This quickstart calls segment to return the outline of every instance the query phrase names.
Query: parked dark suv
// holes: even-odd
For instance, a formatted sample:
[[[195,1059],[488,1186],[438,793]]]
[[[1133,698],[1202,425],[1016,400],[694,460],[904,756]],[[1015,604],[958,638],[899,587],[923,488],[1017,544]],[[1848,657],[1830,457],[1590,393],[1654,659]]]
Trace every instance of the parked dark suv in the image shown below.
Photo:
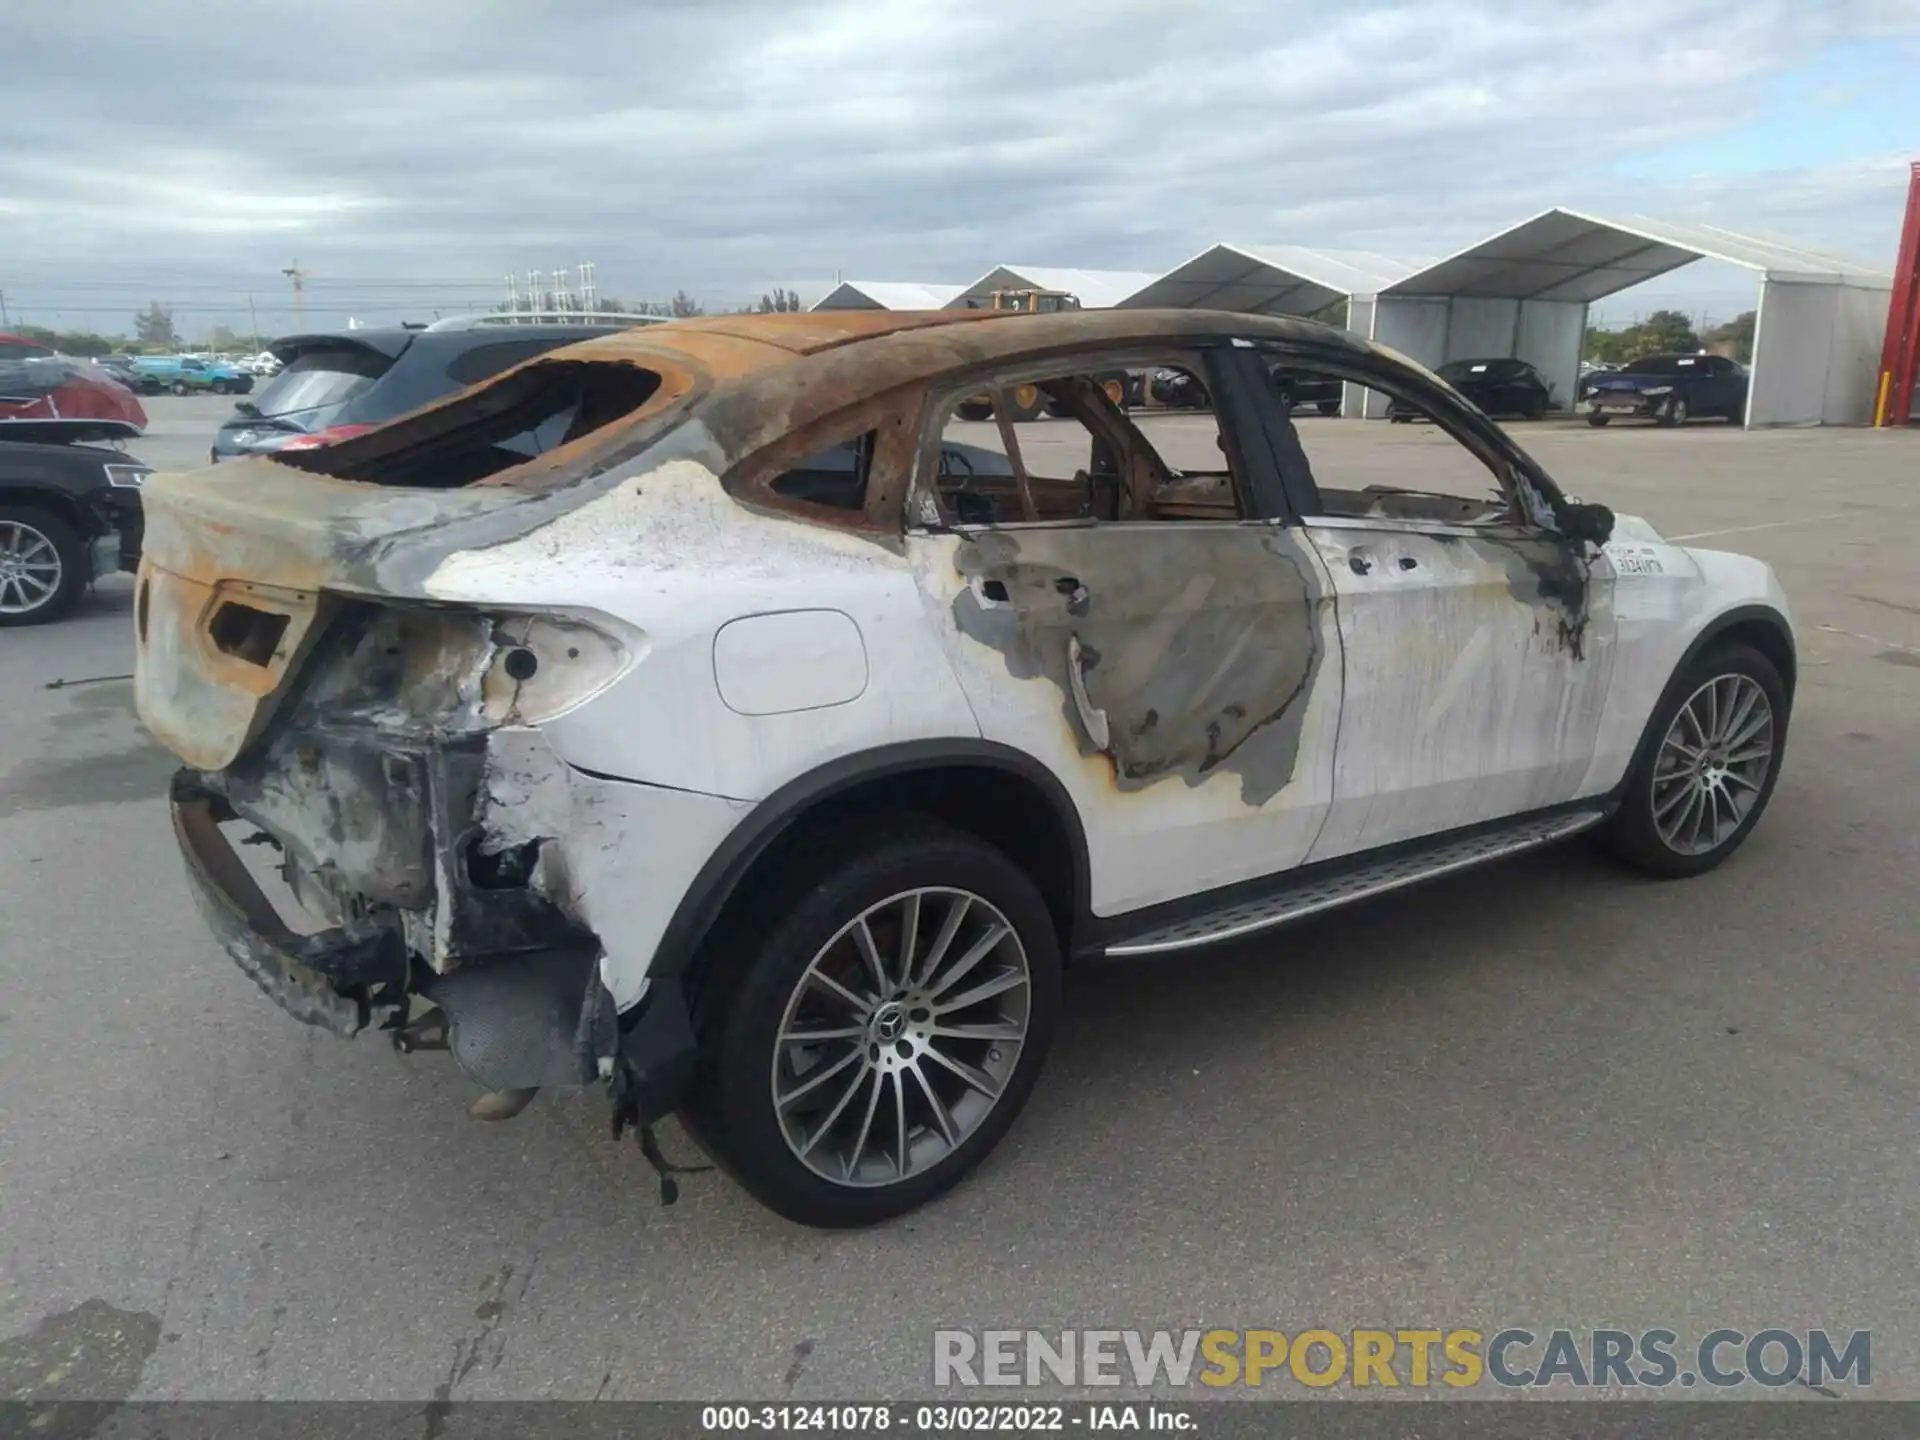
[[[511,323],[488,317],[410,326],[287,336],[268,347],[285,367],[254,396],[236,404],[234,415],[222,424],[211,450],[212,461],[244,455],[323,446],[372,428],[554,348],[634,325],[658,322],[649,317],[610,316],[565,323]]]
[[[141,486],[152,468],[111,445],[140,436],[141,427],[117,419],[35,419],[0,422],[0,627],[48,623],[66,615],[96,578],[137,567],[142,536]]]

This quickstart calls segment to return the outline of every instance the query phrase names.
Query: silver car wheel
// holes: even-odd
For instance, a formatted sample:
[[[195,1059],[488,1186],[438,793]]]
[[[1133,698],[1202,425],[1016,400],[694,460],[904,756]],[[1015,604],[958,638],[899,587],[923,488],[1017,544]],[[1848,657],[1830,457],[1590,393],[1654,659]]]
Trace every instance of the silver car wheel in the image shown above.
[[[1735,837],[1764,790],[1773,760],[1775,728],[1773,710],[1766,692],[1753,678],[1738,673],[1719,676],[1701,685],[1678,711],[1663,740],[1653,769],[1651,805],[1654,824],[1661,841],[1676,854],[1696,856],[1710,853]]]
[[[814,957],[789,998],[773,1051],[771,1095],[780,1129],[793,1154],[815,1174],[840,1186],[871,1187],[899,1183],[940,1163],[966,1142],[994,1110],[1013,1075],[1028,1033],[1031,995],[1029,960],[1016,930],[996,906],[970,891],[937,887],[909,890],[872,905],[840,930]]]
[[[36,528],[19,520],[0,521],[0,613],[15,615],[30,614],[53,601],[61,589],[63,568],[59,553],[51,538]]]

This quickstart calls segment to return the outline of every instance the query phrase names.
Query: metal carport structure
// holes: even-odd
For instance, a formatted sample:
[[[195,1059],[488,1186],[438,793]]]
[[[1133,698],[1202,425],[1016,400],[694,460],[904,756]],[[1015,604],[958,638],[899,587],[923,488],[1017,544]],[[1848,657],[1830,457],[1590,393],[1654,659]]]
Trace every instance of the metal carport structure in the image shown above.
[[[1758,278],[1757,322],[1745,425],[1866,424],[1871,418],[1879,346],[1889,302],[1892,277],[1863,263],[1714,227],[1634,217],[1610,219],[1555,207],[1425,268],[1380,287],[1371,316],[1370,337],[1432,367],[1454,359],[1508,357],[1528,361],[1549,381],[1557,402],[1570,406],[1575,398],[1590,304],[1703,258],[1746,268]],[[1374,393],[1366,409],[1369,417],[1384,413],[1384,398]]]
[[[828,294],[811,306],[809,310],[935,310],[943,308],[959,294],[961,287],[954,284],[937,283],[848,280],[837,284]]]
[[[1120,302],[1120,308],[1196,308],[1274,315],[1322,316],[1338,307],[1340,323],[1360,334],[1370,334],[1375,297],[1384,286],[1431,263],[1430,257],[1404,258],[1357,250],[1219,243],[1182,263]],[[1362,387],[1345,386],[1343,413],[1354,413],[1361,403]]]
[[[994,291],[1027,289],[1061,291],[1074,295],[1085,309],[1112,308],[1157,278],[1150,272],[1097,270],[1017,265],[998,265],[949,300],[944,308],[981,308]]]

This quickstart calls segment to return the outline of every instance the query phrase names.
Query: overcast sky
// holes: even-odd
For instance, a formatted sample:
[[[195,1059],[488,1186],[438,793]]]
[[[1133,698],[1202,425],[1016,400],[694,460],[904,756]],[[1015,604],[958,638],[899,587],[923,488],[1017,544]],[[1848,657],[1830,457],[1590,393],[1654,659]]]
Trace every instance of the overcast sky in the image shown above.
[[[3,0],[6,76],[0,95],[0,283],[12,321],[123,331],[132,307],[152,297],[172,304],[190,334],[218,320],[246,329],[250,293],[264,332],[291,326],[285,266],[310,272],[309,322],[419,318],[501,298],[504,274],[594,260],[602,294],[662,299],[681,286],[720,309],[780,283],[817,295],[833,278],[967,282],[997,263],[1160,270],[1221,239],[1440,254],[1552,204],[1711,221],[1891,264],[1909,161],[1920,146],[1920,0],[1611,0],[1404,4],[1059,0],[1027,5],[870,0],[415,0],[153,4]],[[1666,298],[1725,311],[1745,292],[1739,278],[1697,266],[1617,303],[1631,311]]]

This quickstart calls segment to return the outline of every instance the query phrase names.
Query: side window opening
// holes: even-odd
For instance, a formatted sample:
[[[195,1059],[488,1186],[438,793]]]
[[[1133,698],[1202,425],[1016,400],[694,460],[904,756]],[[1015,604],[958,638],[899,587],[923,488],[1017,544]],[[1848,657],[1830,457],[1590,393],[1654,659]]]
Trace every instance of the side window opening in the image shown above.
[[[833,444],[767,482],[768,488],[786,498],[858,513],[864,509],[877,432],[869,431],[854,439]]]
[[[276,454],[277,462],[338,478],[407,488],[450,489],[474,484],[609,425],[640,408],[659,387],[660,375],[637,366],[616,362],[558,361],[535,365],[441,407],[322,449]]]
[[[1322,516],[1494,526],[1514,524],[1518,517],[1512,497],[1498,470],[1442,426],[1424,406],[1405,396],[1360,383],[1369,415],[1385,410],[1389,420],[1412,427],[1383,444],[1371,424],[1296,427],[1284,410],[1272,421],[1281,428],[1282,448],[1297,465],[1306,465]],[[1313,382],[1333,382],[1341,377],[1296,363],[1290,373]]]
[[[1232,521],[1244,516],[1243,493],[1197,363],[1133,369],[1080,369],[987,387],[954,403],[942,422],[934,487],[945,523],[992,526],[1051,522]]]

